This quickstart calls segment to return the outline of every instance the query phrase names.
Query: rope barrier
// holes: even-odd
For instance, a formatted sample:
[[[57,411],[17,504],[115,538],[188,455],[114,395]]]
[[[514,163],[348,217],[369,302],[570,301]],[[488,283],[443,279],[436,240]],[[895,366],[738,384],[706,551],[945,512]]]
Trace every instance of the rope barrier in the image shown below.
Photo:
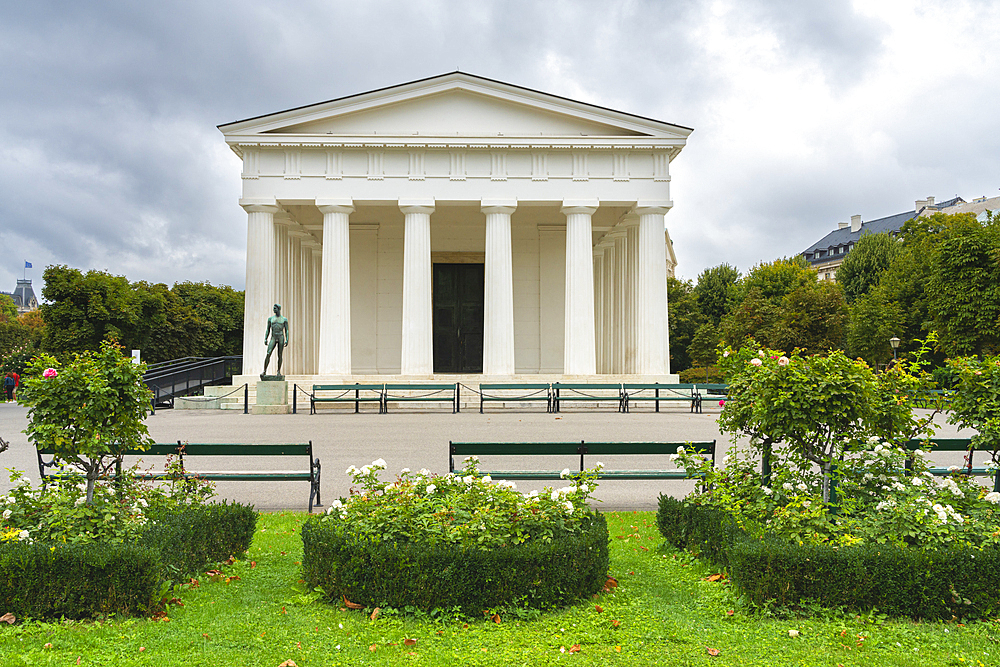
[[[214,397],[199,397],[195,396],[187,397],[177,397],[185,400],[199,402],[206,402],[228,397],[243,389],[243,385],[241,385],[237,388],[227,394]]]

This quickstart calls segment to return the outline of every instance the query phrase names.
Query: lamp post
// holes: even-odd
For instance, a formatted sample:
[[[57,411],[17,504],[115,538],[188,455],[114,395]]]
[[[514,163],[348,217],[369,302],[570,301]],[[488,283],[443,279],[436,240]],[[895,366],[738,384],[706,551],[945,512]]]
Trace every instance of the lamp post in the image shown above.
[[[899,346],[900,342],[900,338],[893,336],[889,341],[891,347],[893,352],[893,361],[896,362],[897,360],[897,350]]]

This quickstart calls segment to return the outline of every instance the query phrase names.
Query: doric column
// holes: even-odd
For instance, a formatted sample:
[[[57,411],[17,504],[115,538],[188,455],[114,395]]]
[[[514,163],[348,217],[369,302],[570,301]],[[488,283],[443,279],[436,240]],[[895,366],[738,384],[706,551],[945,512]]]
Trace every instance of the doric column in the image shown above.
[[[303,351],[303,326],[305,319],[303,310],[301,272],[302,274],[302,239],[307,233],[297,229],[289,229],[288,233],[289,241],[289,265],[287,275],[287,302],[284,306],[283,313],[289,320],[289,344],[284,358],[286,374],[302,374],[304,364]]]
[[[484,201],[480,210],[486,215],[485,261],[484,345],[483,354],[483,374],[488,375],[513,375],[515,370],[514,347],[514,323],[511,224],[511,216],[516,207],[516,201]]]
[[[614,268],[616,260],[616,249],[609,239],[605,238],[598,246],[603,254],[602,307],[600,316],[603,335],[597,342],[598,354],[602,357],[602,362],[598,367],[598,372],[605,374],[613,373],[614,345]]]
[[[641,344],[639,352],[637,373],[651,375],[663,375],[669,373],[668,333],[667,324],[666,259],[664,233],[664,217],[670,206],[658,205],[644,205],[640,203],[635,210],[639,217],[639,291]]]
[[[636,373],[636,362],[638,354],[638,310],[636,300],[638,289],[638,253],[639,223],[638,216],[631,214],[624,217],[621,223],[626,232],[626,269],[624,311],[624,372],[630,374]]]
[[[273,296],[274,302],[282,305],[282,315],[286,315],[289,304],[289,295],[288,291],[290,263],[290,248],[288,231],[293,222],[291,216],[288,212],[281,210],[274,215],[275,253],[275,287]]]
[[[433,371],[432,284],[430,216],[434,209],[434,200],[399,200],[399,206],[405,217],[404,240],[401,355],[401,375],[431,375]]]
[[[567,219],[566,236],[566,273],[564,373],[571,375],[591,375],[596,373],[595,324],[594,311],[592,216],[597,209],[597,201],[590,205],[577,202],[565,202],[561,210]]]
[[[625,356],[627,325],[625,313],[626,307],[626,289],[628,260],[627,255],[627,230],[619,229],[608,234],[609,239],[613,242],[615,257],[613,273],[613,358],[612,365],[614,373],[625,373]]]
[[[301,272],[302,298],[302,309],[304,316],[304,321],[302,327],[302,344],[303,374],[315,374],[316,370],[314,350],[313,323],[316,316],[313,295],[315,288],[313,280],[313,248],[316,244],[314,238],[310,235],[302,240]]]
[[[275,204],[240,203],[248,214],[247,247],[244,320],[243,375],[256,375],[261,372],[266,351],[264,344],[267,318],[271,315],[275,288],[275,249],[274,214],[280,210]]]
[[[313,316],[311,320],[311,340],[312,358],[311,373],[319,374],[319,362],[321,309],[322,305],[322,245],[314,244],[311,250],[312,254],[312,308]]]
[[[597,246],[593,250],[594,262],[594,288],[595,328],[595,341],[596,367],[598,372],[604,372],[603,339],[604,332],[603,328],[604,298],[604,248]]]
[[[351,371],[349,223],[349,216],[354,210],[353,202],[349,200],[316,200],[317,207],[323,215],[322,266],[318,375],[349,375]]]

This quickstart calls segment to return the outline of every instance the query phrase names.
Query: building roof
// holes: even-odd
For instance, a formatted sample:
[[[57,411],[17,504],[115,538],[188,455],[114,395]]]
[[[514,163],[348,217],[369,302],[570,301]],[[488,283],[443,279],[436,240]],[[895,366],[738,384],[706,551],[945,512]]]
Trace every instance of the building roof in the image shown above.
[[[0,292],[11,297],[19,312],[30,310],[37,306],[37,300],[32,288],[31,280],[18,279],[16,288],[12,293]]]
[[[955,197],[946,201],[921,207],[920,209],[892,215],[862,223],[859,231],[853,231],[850,225],[832,231],[808,248],[802,253],[811,264],[830,261],[830,255],[817,257],[817,251],[826,251],[833,248],[853,245],[864,233],[891,233],[898,232],[906,222],[916,217],[922,213],[935,212],[960,205],[965,203],[961,197]]]

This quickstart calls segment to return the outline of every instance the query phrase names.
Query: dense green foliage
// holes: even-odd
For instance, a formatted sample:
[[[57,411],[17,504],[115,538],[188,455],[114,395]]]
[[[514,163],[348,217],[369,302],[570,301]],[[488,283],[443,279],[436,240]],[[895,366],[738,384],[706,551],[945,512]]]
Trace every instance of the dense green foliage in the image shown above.
[[[61,364],[46,354],[38,355],[29,365],[19,393],[21,403],[28,406],[29,427],[24,431],[37,447],[54,451],[59,459],[82,470],[88,479],[87,502],[92,502],[94,483],[120,459],[114,455],[121,450],[145,449],[152,442],[144,421],[150,410],[151,393],[141,379],[146,365],[134,363],[130,357],[124,356],[119,345],[104,341],[97,352],[88,351],[76,355],[70,363]]]
[[[495,482],[477,472],[478,459],[469,456],[461,473],[435,477],[426,471],[403,470],[392,482],[382,482],[377,475],[386,468],[383,460],[349,471],[354,483],[350,497],[334,501],[327,512],[303,527],[305,579],[313,586],[320,586],[333,600],[345,596],[355,602],[372,606],[413,607],[424,610],[458,607],[470,613],[504,604],[540,608],[561,604],[595,592],[603,585],[608,565],[607,528],[603,518],[587,506],[599,468],[572,475],[567,468],[562,474],[572,485],[521,495],[512,482]]]
[[[128,349],[141,349],[145,360],[155,362],[188,356],[217,356],[239,354],[242,344],[243,312],[243,293],[226,286],[215,287],[207,283],[176,283],[172,289],[163,284],[131,283],[124,277],[93,270],[85,273],[67,266],[48,266],[44,272],[45,286],[42,293],[44,301],[40,307],[46,326],[42,344],[45,351],[59,357],[72,353],[96,349],[103,340],[114,339]]]
[[[695,293],[700,311],[714,326],[718,327],[723,317],[729,310],[729,296],[731,288],[740,278],[740,273],[736,268],[728,264],[723,264],[704,270],[698,277]]]
[[[973,444],[978,449],[992,452],[994,464],[1000,464],[1000,385],[1000,355],[981,360],[969,357],[950,360],[947,368],[952,374],[954,391],[949,395],[948,418],[950,423],[957,424],[961,427],[975,429],[977,433],[973,438]]]
[[[8,321],[17,318],[17,308],[11,296],[6,294],[0,294],[0,322]]]
[[[485,550],[467,545],[457,546],[441,543],[380,541],[340,532],[332,524],[313,519],[303,527],[303,575],[309,586],[320,586],[332,600],[339,602],[344,597],[353,602],[371,607],[411,607],[427,611],[434,609],[459,609],[471,615],[480,616],[483,610],[506,606],[543,609],[564,605],[597,592],[605,582],[609,565],[607,523],[601,514],[589,513],[577,533],[559,532],[549,541],[535,541]]]
[[[150,548],[127,544],[88,543],[84,544],[53,544],[38,542],[0,542],[0,607],[19,618],[78,619],[114,614],[129,615],[148,615],[159,603],[162,580],[160,564],[156,552]]]
[[[166,576],[176,581],[185,575],[197,574],[211,564],[221,562],[231,558],[242,558],[249,548],[255,531],[259,515],[250,505],[223,503],[195,504],[178,509],[155,513],[153,522],[143,533],[139,543],[154,550]]]
[[[656,522],[663,536],[677,547],[691,550],[726,568],[733,583],[752,605],[763,606],[770,604],[789,605],[811,602],[829,607],[860,611],[876,610],[887,615],[946,620],[993,617],[1000,611],[1000,548],[992,547],[984,550],[965,548],[924,549],[882,544],[845,546],[805,542],[799,543],[745,530],[732,515],[715,507],[699,505],[661,496]]]
[[[900,243],[887,233],[864,233],[860,238],[843,261],[836,273],[837,281],[843,288],[845,297],[848,303],[853,303],[877,284],[880,276],[891,264],[900,251]]]
[[[690,345],[704,320],[700,311],[694,287],[691,282],[668,277],[667,281],[668,297],[668,322],[671,369],[675,372],[691,367]],[[718,341],[711,344],[713,348]]]

